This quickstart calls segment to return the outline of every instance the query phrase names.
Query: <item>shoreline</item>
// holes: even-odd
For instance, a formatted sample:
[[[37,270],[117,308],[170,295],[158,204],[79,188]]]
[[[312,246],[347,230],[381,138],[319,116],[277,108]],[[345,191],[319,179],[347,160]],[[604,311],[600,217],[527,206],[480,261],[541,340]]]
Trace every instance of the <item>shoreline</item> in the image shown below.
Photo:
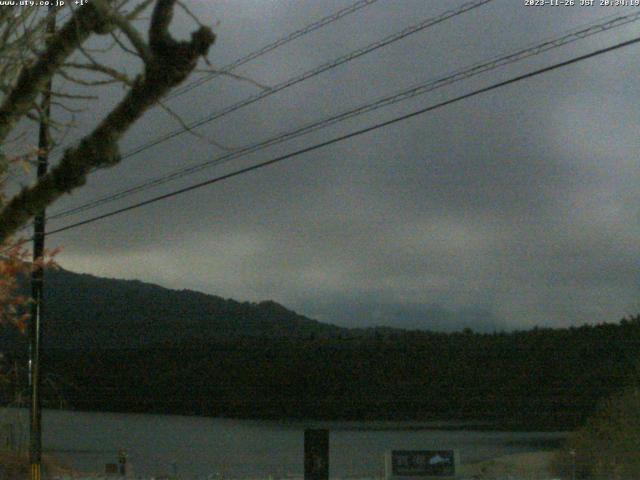
[[[462,431],[501,432],[533,432],[569,434],[572,430],[560,425],[541,424],[536,422],[496,421],[449,419],[400,419],[331,418],[263,417],[259,415],[253,416],[230,416],[224,415],[212,416],[189,413],[124,411],[63,408],[44,408],[43,412],[48,411],[87,414],[128,415],[146,415],[212,419],[266,424],[286,428],[326,428],[339,431],[343,430],[356,431],[366,430],[372,431]],[[0,411],[17,410],[27,411],[27,407],[5,406],[0,406]]]
[[[461,464],[458,475],[472,476],[479,480],[485,479],[506,478],[514,476],[517,478],[551,478],[552,474],[552,465],[553,459],[556,454],[557,450],[541,450],[529,452],[510,454],[501,456],[480,462],[469,464]]]

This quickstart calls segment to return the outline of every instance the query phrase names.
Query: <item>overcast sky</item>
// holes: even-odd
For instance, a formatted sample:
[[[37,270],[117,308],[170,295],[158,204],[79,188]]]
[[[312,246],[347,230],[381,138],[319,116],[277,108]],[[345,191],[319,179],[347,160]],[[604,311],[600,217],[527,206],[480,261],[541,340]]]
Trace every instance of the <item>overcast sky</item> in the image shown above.
[[[251,173],[51,237],[48,244],[65,248],[58,261],[67,269],[109,277],[139,279],[178,289],[192,289],[245,301],[273,300],[310,317],[345,326],[383,325],[441,330],[468,328],[483,330],[575,325],[615,320],[640,312],[640,170],[638,166],[640,111],[640,46],[633,46],[523,81]],[[49,208],[52,214],[187,165],[196,164],[226,153],[205,138],[234,148],[254,143],[460,69],[567,32],[609,16],[633,13],[638,8],[600,7],[526,7],[521,0],[497,0],[418,33],[271,96],[197,129],[202,138],[185,134],[133,156],[115,168],[94,174],[86,186]],[[241,67],[234,72],[271,86],[464,3],[452,0],[381,0]],[[514,76],[640,35],[639,21],[345,122],[78,215],[49,222],[55,228],[262,161],[441,101]],[[191,0],[188,4],[202,22],[214,26],[218,38],[208,57],[218,68],[350,4],[356,0]],[[188,123],[261,91],[253,83],[220,77],[166,103]],[[158,108],[146,115],[121,144],[123,153],[181,125]],[[122,88],[105,89],[80,120],[81,127],[67,141],[87,130],[122,94]],[[174,32],[182,34],[195,28],[192,19],[177,17]],[[136,62],[110,54],[113,63],[134,73]]]

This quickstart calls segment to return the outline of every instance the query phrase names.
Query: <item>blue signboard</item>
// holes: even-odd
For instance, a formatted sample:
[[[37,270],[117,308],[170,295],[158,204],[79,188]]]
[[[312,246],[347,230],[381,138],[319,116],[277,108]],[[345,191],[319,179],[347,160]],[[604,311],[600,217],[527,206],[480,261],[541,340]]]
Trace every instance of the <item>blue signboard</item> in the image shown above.
[[[387,472],[387,477],[450,477],[455,476],[455,452],[452,450],[397,450],[391,452]]]

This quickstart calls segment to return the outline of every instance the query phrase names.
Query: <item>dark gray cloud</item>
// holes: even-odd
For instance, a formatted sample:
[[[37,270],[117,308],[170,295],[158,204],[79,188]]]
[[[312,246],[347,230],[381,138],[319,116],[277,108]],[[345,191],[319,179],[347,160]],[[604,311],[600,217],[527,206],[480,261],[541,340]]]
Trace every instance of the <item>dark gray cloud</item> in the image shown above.
[[[191,288],[243,300],[274,299],[320,320],[355,326],[382,325],[450,330],[468,327],[492,330],[613,320],[640,311],[638,180],[637,155],[638,99],[634,80],[640,74],[634,47],[504,88],[280,164],[51,238],[66,249],[60,260],[66,268],[118,277],[138,278],[177,288]],[[198,129],[201,135],[234,147],[251,143],[463,67],[567,31],[599,18],[633,11],[628,9],[580,8],[524,8],[520,2],[500,0],[326,73]],[[462,2],[381,2],[243,67],[241,73],[270,86]],[[193,10],[206,22],[220,22],[211,60],[221,66],[350,2],[233,1],[192,3]],[[398,115],[541,66],[631,37],[638,27],[631,25],[362,117],[181,180],[91,212],[96,214],[151,195],[165,192]],[[95,173],[84,190],[61,201],[52,212],[224,152],[206,141],[184,134],[107,171]],[[253,85],[224,77],[167,103],[186,120],[195,120],[257,91]],[[136,126],[123,142],[123,152],[177,126],[169,114],[155,109]],[[120,92],[110,89],[85,117],[87,129],[96,113],[116,101]],[[188,32],[189,20],[179,17],[177,32]],[[87,213],[51,225],[87,217]]]

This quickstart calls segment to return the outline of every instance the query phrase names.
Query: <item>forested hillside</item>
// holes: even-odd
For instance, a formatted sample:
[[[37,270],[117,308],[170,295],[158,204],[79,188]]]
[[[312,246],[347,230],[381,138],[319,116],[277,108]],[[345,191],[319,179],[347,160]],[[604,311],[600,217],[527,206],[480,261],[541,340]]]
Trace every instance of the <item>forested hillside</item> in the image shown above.
[[[108,279],[59,269],[46,271],[45,303],[46,319],[43,323],[44,348],[86,350],[121,348],[147,348],[170,339],[183,341],[217,339],[243,336],[276,337],[299,337],[311,335],[326,336],[338,334],[346,329],[313,320],[298,314],[273,301],[266,301],[258,303],[242,302],[188,290],[174,290],[138,281]],[[15,345],[15,338],[0,338],[0,350],[12,350]]]
[[[506,333],[441,333],[389,329],[348,329],[331,326],[302,317],[273,302],[241,303],[193,292],[177,292],[138,282],[126,282],[72,274],[61,287],[52,276],[49,291],[55,291],[47,306],[43,362],[46,404],[78,409],[270,418],[374,419],[458,419],[491,421],[504,428],[573,428],[581,424],[602,399],[640,380],[640,317],[570,329],[543,329]],[[26,347],[14,334],[3,334],[5,366],[26,364]],[[11,402],[26,388],[24,367],[0,386],[4,402]]]
[[[624,387],[638,382],[638,353],[640,349],[640,317],[623,323],[558,330],[543,330],[506,334],[438,334],[411,332],[397,334],[331,338],[281,339],[240,338],[202,343],[175,343],[142,350],[105,350],[89,352],[50,350],[45,355],[46,371],[54,381],[49,383],[47,395],[50,404],[90,410],[126,411],[265,418],[384,419],[460,419],[493,421],[506,428],[575,428],[604,399]]]

